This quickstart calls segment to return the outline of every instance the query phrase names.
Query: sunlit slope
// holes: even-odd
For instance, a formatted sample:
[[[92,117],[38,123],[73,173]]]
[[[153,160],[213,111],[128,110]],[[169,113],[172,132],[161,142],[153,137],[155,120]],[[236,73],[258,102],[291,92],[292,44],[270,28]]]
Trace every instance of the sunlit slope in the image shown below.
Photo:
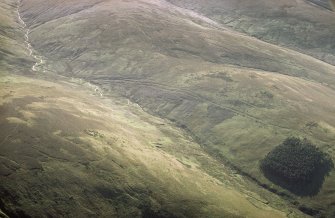
[[[26,0],[22,7],[23,17],[32,29],[30,37],[34,46],[46,59],[49,70],[69,77],[82,78],[101,86],[105,92],[116,92],[129,98],[144,107],[148,112],[167,118],[187,131],[213,155],[219,156],[261,183],[286,196],[300,208],[310,207],[318,213],[330,215],[334,214],[334,188],[331,184],[335,181],[334,173],[327,178],[318,195],[310,198],[298,198],[273,185],[264,178],[259,170],[259,161],[274,147],[289,135],[308,137],[325,151],[334,156],[335,125],[334,112],[335,67],[329,64],[295,50],[273,45],[234,31],[192,11],[179,8],[164,1],[123,1],[119,0],[105,1],[95,4],[83,1],[69,1],[66,15],[62,9],[63,5],[54,1],[49,5],[47,0],[42,3]],[[48,8],[52,13],[44,12]]]
[[[0,137],[1,141],[0,171],[1,181],[1,209],[10,216],[74,216],[87,217],[92,216],[115,217],[237,217],[248,215],[250,217],[284,217],[286,213],[277,211],[260,202],[254,205],[251,197],[244,190],[238,191],[232,184],[243,184],[243,180],[234,179],[227,169],[221,166],[204,153],[201,148],[187,137],[178,129],[171,126],[163,120],[151,116],[140,110],[138,106],[121,101],[103,99],[93,96],[87,91],[81,91],[84,86],[72,85],[64,85],[21,77],[1,77],[0,125],[2,130]],[[207,174],[202,167],[217,168],[221,170],[222,182]]]
[[[14,2],[8,2],[9,7],[1,5],[3,11],[8,15],[2,19],[3,24],[9,24],[8,29],[16,32],[11,40],[14,47],[8,41],[4,42],[3,51],[14,49],[12,54],[6,54],[4,61],[0,63],[0,199],[0,217],[7,217],[180,217],[284,217],[288,214],[303,215],[269,192],[265,198],[254,192],[258,188],[210,156],[182,130],[173,126],[170,122],[147,114],[137,105],[125,99],[106,93],[102,96],[96,92],[96,87],[82,80],[62,78],[38,71],[29,77],[16,75],[29,73],[33,64],[25,45],[22,30],[19,26]],[[26,64],[15,62],[20,53]],[[49,80],[36,79],[42,77]],[[275,204],[269,203],[275,199]],[[51,82],[50,78],[57,79]]]
[[[311,55],[334,65],[335,63],[335,40],[333,36],[335,35],[335,13],[322,6],[327,5],[326,0],[300,0],[296,1],[286,0],[269,1],[265,0],[239,0],[235,1],[227,0],[211,0],[207,1],[197,0],[168,0],[172,3],[182,7],[194,10],[235,29],[241,31],[265,41],[285,46],[302,52]],[[335,2],[332,0],[328,2]]]

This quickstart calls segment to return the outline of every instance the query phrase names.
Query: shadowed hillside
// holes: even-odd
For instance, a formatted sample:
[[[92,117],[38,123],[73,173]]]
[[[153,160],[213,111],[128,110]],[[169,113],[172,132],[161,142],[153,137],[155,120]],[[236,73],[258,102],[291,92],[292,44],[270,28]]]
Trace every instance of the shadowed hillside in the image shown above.
[[[333,4],[332,0],[308,0],[311,2],[316,5],[323,7],[327,9],[332,10],[332,4]]]
[[[10,0],[7,0],[0,2],[0,55],[0,74],[8,70],[13,71],[17,73],[25,69],[33,63],[27,55],[26,52],[24,40],[24,34],[19,23],[17,23],[15,19],[13,21],[13,16],[15,17],[17,9],[16,5]]]
[[[207,1],[197,0],[168,0],[172,3],[182,7],[194,10],[211,18],[221,23],[252,36],[268,42],[284,46],[312,56],[331,64],[335,65],[335,40],[333,36],[335,33],[335,25],[334,12],[330,11],[328,1],[322,0],[300,0],[296,1],[286,0],[275,1],[259,0],[239,0],[235,1],[227,0],[211,0]]]

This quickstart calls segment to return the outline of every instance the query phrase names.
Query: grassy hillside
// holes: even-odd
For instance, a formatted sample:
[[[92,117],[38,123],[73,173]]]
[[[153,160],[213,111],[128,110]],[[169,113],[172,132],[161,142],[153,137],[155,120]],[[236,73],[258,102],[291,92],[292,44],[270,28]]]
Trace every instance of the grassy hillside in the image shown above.
[[[156,2],[126,2],[114,0],[110,2],[103,2],[99,4],[86,3],[81,1],[74,1],[73,6],[69,5],[68,13],[63,16],[63,11],[59,5],[47,10],[48,4],[44,8],[40,8],[43,4],[34,4],[30,5],[29,0],[22,8],[22,13],[32,30],[31,34],[33,46],[39,51],[44,51],[44,56],[51,61],[58,61],[54,70],[65,75],[70,75],[84,77],[98,77],[104,79],[112,79],[119,77],[149,79],[153,76],[162,74],[162,71],[169,71],[179,65],[186,69],[194,67],[194,63],[234,65],[240,67],[264,70],[327,83],[333,87],[335,83],[334,74],[335,67],[295,51],[272,45],[227,29],[220,25],[190,11],[178,8],[164,1]],[[174,73],[163,74],[172,78],[179,73],[176,69]],[[162,66],[157,73],[157,66]],[[105,22],[111,19],[116,22]],[[30,17],[36,17],[30,21]],[[82,10],[78,12],[81,8],[87,8]],[[49,13],[50,9],[54,13]]]
[[[24,34],[21,28],[22,28],[15,18],[16,18],[17,14],[17,6],[14,1],[9,0],[5,0],[0,2],[0,56],[0,69],[1,73],[11,70],[12,71],[23,74],[24,73],[26,74],[30,72],[23,72],[23,68],[24,69],[31,65],[32,61],[27,55],[27,51],[25,47],[24,38]]]
[[[268,42],[284,46],[301,52],[307,54],[334,65],[335,63],[335,50],[334,43],[335,25],[334,12],[329,9],[329,5],[327,0],[301,0],[297,1],[285,0],[276,1],[258,0],[239,0],[235,1],[225,0],[211,0],[207,1],[197,0],[168,0],[172,3],[185,8],[194,10],[234,29]]]
[[[16,13],[15,2],[9,1],[0,8],[8,15],[2,18],[2,24],[8,23],[8,28],[16,33],[11,38],[13,46],[8,41],[4,41],[4,49],[14,51],[11,55],[7,54],[0,65],[0,217],[161,217],[284,217],[288,214],[299,217],[304,215],[272,193],[260,188],[211,156],[182,129],[174,126],[170,121],[153,116],[142,110],[140,106],[114,93],[101,90],[96,86],[81,79],[57,76],[51,72],[44,72],[38,68],[36,74],[30,74],[34,59],[29,56]],[[15,61],[20,53],[25,61],[24,65]],[[46,62],[50,68],[54,62]],[[37,27],[32,34],[37,34]]]
[[[32,29],[31,36],[34,47],[46,57],[48,70],[70,77],[86,79],[103,88],[105,92],[116,92],[131,99],[151,113],[168,119],[184,129],[211,154],[229,163],[270,189],[280,193],[288,198],[302,209],[310,207],[317,213],[334,214],[334,173],[327,177],[319,194],[311,198],[297,198],[293,195],[272,184],[264,177],[259,169],[259,162],[270,151],[288,136],[296,136],[307,137],[334,158],[335,123],[334,116],[335,76],[335,67],[298,51],[267,43],[232,30],[190,10],[179,8],[164,1],[128,1],[114,0],[102,2],[70,1],[66,15],[61,8],[65,5],[56,3],[51,8],[48,3],[38,4],[32,1],[26,1],[22,7],[23,17]],[[332,33],[330,26],[327,30],[306,33],[301,30],[294,34],[317,38],[322,34]],[[331,12],[320,10],[323,21],[328,21],[323,25],[332,25],[334,16]],[[314,7],[300,2],[298,6],[313,11]],[[282,1],[263,4],[268,7],[286,2]],[[286,23],[285,17],[278,14],[277,19]],[[299,27],[299,20],[289,20]],[[264,8],[265,16],[272,11]],[[312,16],[301,10],[302,16]],[[41,13],[47,9],[53,13]],[[331,53],[330,49],[321,50]],[[329,36],[329,43],[334,38]],[[263,25],[256,22],[257,27]],[[272,35],[265,32],[266,37]],[[236,3],[230,3],[232,8]],[[312,19],[322,19],[316,16]]]
[[[1,77],[1,100],[0,104],[1,146],[0,168],[1,178],[1,209],[11,217],[36,216],[71,216],[138,217],[241,217],[248,215],[250,217],[284,217],[286,213],[271,208],[265,199],[250,191],[248,183],[235,176],[232,171],[210,157],[194,142],[181,131],[162,119],[151,116],[144,112],[136,105],[115,97],[112,100],[91,95],[93,90],[82,91],[85,86],[74,83],[57,83],[15,76]],[[268,194],[269,199],[276,199],[276,206],[287,212],[299,214],[274,196]],[[214,171],[220,179],[210,176]]]
[[[69,2],[69,9],[65,15],[59,4],[51,8],[52,13],[38,13],[45,10],[44,5],[28,1],[22,6],[23,16],[32,29],[31,36],[35,48],[45,56],[49,70],[70,77],[86,79],[102,87],[105,92],[116,92],[131,99],[145,108],[148,112],[168,119],[186,130],[211,154],[229,163],[270,189],[289,197],[291,202],[299,201],[296,205],[302,209],[310,207],[318,213],[334,214],[334,188],[332,184],[335,178],[333,173],[326,180],[319,194],[311,198],[298,198],[272,184],[264,177],[259,169],[259,162],[271,150],[288,136],[299,136],[309,138],[334,158],[335,122],[333,118],[335,86],[334,66],[293,50],[267,43],[234,31],[192,11],[177,7],[164,1],[125,1],[115,0],[97,3],[78,1]],[[333,16],[330,12],[322,11],[331,25]],[[302,3],[301,7],[313,7]],[[309,37],[318,37],[311,33]]]

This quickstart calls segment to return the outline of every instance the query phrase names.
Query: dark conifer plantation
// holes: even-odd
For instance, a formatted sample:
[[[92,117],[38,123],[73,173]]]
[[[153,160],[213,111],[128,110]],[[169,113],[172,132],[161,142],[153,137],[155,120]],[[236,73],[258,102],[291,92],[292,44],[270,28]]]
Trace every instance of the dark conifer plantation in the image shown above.
[[[305,139],[303,140],[293,137],[288,138],[281,144],[272,150],[261,162],[261,168],[263,172],[268,179],[298,195],[315,195],[321,187],[325,177],[334,166],[330,156],[321,151],[309,141]]]

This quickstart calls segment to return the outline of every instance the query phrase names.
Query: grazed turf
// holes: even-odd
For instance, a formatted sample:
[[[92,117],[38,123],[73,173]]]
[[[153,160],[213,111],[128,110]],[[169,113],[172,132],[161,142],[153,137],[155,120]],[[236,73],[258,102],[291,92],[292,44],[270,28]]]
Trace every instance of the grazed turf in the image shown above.
[[[2,131],[0,135],[1,154],[0,158],[1,194],[1,209],[11,216],[73,216],[144,217],[242,217],[247,215],[251,217],[284,217],[286,213],[275,209],[263,202],[268,202],[247,187],[247,182],[235,176],[231,170],[225,167],[204,152],[201,147],[184,134],[180,129],[174,127],[167,121],[151,116],[144,112],[135,104],[126,104],[125,100],[117,98],[109,99],[90,95],[93,90],[83,91],[83,86],[59,84],[40,80],[9,76],[1,78],[0,125]],[[212,176],[210,170],[218,169],[219,180]],[[282,202],[281,209],[288,213],[290,209]]]
[[[225,0],[220,1],[216,0],[205,1],[199,0],[184,0],[180,1],[172,0],[168,1],[182,7],[194,10],[211,18],[221,23],[252,36],[268,42],[295,49],[301,52],[312,56],[334,65],[335,61],[334,38],[335,29],[334,12],[330,10],[330,5],[335,3],[333,0],[314,0],[296,1],[284,0],[278,1],[254,0],[239,0],[235,1]]]
[[[222,163],[233,165],[242,175],[247,175],[255,182],[281,195],[295,206],[306,212],[310,211],[331,216],[334,212],[334,173],[327,178],[319,194],[311,198],[298,198],[286,191],[270,183],[259,171],[259,161],[285,138],[292,135],[309,138],[322,149],[334,157],[333,143],[335,139],[334,101],[335,91],[334,66],[314,58],[319,56],[306,50],[305,55],[290,45],[287,36],[284,46],[273,45],[237,32],[192,11],[179,8],[164,1],[123,1],[119,0],[107,1],[45,1],[41,2],[26,0],[21,8],[22,15],[31,30],[30,38],[33,46],[47,61],[44,67],[53,73],[60,74],[69,78],[81,78],[100,86],[105,95],[114,94],[125,96],[142,107],[148,112],[168,119],[188,133],[211,155]],[[186,146],[168,148],[163,144],[172,140],[175,147],[179,144],[173,136],[152,142],[153,147],[168,149],[174,156],[178,156],[178,151],[185,149],[186,154],[173,163],[186,169],[193,169],[197,164]],[[246,185],[279,208],[286,208],[282,201],[266,191],[256,188],[252,184]],[[202,169],[221,181],[227,180],[221,174],[221,169],[202,163]],[[112,198],[119,195],[101,187],[97,189],[104,198]],[[61,151],[46,147],[44,152],[50,153],[56,158],[62,155]],[[292,21],[299,31],[295,34],[307,35],[298,28],[304,25],[293,19]],[[93,135],[107,134],[90,127],[87,132]],[[331,12],[319,12],[327,14],[329,25],[333,22]],[[310,33],[312,38],[317,38],[325,32]],[[193,200],[191,212],[197,213],[197,205]],[[277,19],[286,23],[286,18],[279,13]],[[65,149],[68,159],[75,151]],[[230,182],[234,188],[240,187],[234,180]],[[321,50],[331,55],[331,48]],[[64,113],[53,109],[50,114]],[[273,37],[270,33],[265,31],[264,36]],[[79,118],[70,123],[82,123]],[[272,5],[285,4],[285,0]],[[68,140],[78,141],[70,135]],[[183,208],[179,208],[178,213],[184,213]],[[203,213],[211,210],[208,205]],[[143,173],[134,170],[135,175]],[[301,4],[311,10],[309,5]],[[142,127],[134,121],[133,125]],[[256,23],[257,29],[262,24]],[[170,212],[178,209],[170,208]],[[141,211],[149,214],[153,212]],[[169,131],[163,133],[169,135]]]

